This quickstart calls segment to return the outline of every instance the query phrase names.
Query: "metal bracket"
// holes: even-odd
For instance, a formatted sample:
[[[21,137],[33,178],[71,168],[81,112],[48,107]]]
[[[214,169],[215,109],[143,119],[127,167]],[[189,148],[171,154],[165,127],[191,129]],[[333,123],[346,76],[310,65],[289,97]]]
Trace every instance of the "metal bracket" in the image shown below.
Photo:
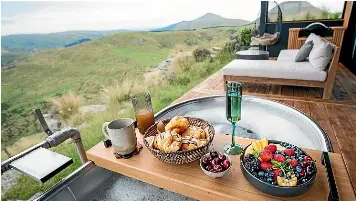
[[[36,108],[38,109],[35,109],[35,113],[45,133],[49,136],[53,134],[53,133],[49,128],[46,122],[40,109]]]

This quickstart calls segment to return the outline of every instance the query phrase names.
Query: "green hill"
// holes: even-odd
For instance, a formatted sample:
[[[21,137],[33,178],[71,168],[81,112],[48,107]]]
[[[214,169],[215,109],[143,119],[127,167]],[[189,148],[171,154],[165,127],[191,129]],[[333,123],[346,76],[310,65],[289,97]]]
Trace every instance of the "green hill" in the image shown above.
[[[108,85],[124,76],[132,78],[142,78],[143,74],[158,64],[168,56],[178,43],[184,45],[191,50],[198,46],[214,46],[224,44],[231,32],[227,28],[222,29],[210,29],[194,31],[150,32],[120,33],[93,40],[70,48],[62,48],[43,50],[32,54],[15,62],[16,68],[3,71],[1,76],[2,80],[2,138],[1,140],[2,146],[8,146],[20,138],[38,132],[38,128],[35,123],[35,119],[32,114],[32,109],[37,107],[49,109],[46,102],[49,98],[60,95],[70,90],[85,97],[87,103],[97,103],[101,101],[99,94],[102,86]]]

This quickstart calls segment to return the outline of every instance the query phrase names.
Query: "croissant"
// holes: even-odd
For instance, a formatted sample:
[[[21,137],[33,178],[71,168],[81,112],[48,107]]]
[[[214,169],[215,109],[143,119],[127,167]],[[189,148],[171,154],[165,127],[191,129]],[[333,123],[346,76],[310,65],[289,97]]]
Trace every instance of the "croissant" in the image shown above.
[[[174,131],[166,131],[168,132],[161,133],[156,135],[155,140],[153,146],[155,148],[163,151],[168,153],[177,151],[181,148],[182,142],[181,136]]]
[[[190,136],[195,138],[198,139],[206,139],[206,134],[204,130],[202,128],[194,126],[190,126],[182,135],[183,138],[190,137]]]
[[[165,127],[165,131],[174,131],[179,134],[181,134],[185,132],[188,128],[189,127],[189,123],[188,120],[181,116],[175,116],[175,117],[171,119],[167,125]]]
[[[197,148],[198,148],[207,144],[208,142],[208,140],[206,139],[197,139],[193,137],[189,136],[191,137],[186,137],[182,139],[182,149],[183,151],[187,150],[191,150]]]

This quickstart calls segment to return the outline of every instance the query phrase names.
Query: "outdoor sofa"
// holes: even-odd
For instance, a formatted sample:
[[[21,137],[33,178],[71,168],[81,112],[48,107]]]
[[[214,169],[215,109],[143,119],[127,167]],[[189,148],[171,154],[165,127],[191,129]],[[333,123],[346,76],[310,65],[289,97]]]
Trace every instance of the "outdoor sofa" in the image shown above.
[[[298,54],[299,50],[282,50],[276,60],[245,60],[235,59],[228,64],[222,69],[224,78],[224,82],[229,81],[233,81],[253,83],[273,84],[297,86],[314,87],[323,88],[323,92],[322,99],[330,99],[334,82],[339,56],[339,48],[315,34],[311,34],[305,42],[312,41],[313,45],[310,51],[309,56],[313,55],[313,60],[306,59],[305,61],[299,62],[295,62],[296,55]],[[325,49],[326,46],[331,47],[329,53]]]

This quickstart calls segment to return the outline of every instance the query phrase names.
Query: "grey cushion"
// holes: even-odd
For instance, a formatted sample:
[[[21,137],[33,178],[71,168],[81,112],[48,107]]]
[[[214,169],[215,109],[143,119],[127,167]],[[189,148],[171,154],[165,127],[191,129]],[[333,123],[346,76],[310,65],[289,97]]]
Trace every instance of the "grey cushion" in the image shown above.
[[[303,45],[298,52],[295,58],[295,62],[301,62],[305,61],[308,57],[313,47],[313,41],[309,41],[303,44]]]

